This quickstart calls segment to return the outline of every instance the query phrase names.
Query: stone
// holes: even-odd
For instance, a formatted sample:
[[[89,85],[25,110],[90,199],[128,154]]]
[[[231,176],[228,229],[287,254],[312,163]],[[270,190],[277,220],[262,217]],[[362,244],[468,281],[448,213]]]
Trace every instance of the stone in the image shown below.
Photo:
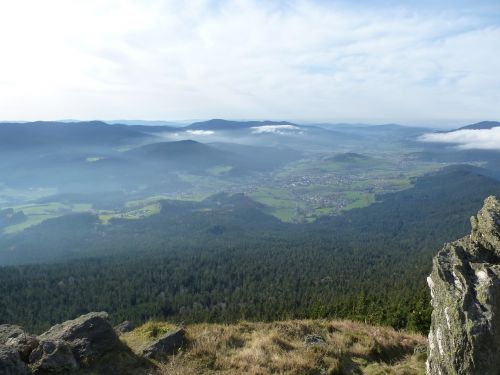
[[[73,354],[75,358],[81,366],[85,367],[105,353],[114,349],[120,342],[116,333],[108,320],[108,314],[104,312],[93,312],[54,326],[38,337],[40,341],[55,341],[60,340],[66,342]]]
[[[8,347],[4,345],[0,344],[0,375],[27,375],[31,373],[25,363],[20,359],[19,355],[15,349]]]
[[[24,362],[28,362],[31,353],[39,344],[38,339],[34,336],[27,334],[22,335],[8,339],[5,344],[7,346],[17,351],[20,357]]]
[[[30,354],[33,349],[37,347],[38,341],[35,336],[29,334],[24,331],[20,326],[4,324],[0,326],[0,345],[4,345],[13,349],[18,353],[20,357],[23,361],[27,362]]]
[[[146,358],[151,359],[160,360],[164,358],[169,355],[175,354],[178,350],[185,342],[185,334],[186,332],[184,328],[180,328],[168,332],[156,339],[151,343],[142,349],[141,355]]]
[[[474,374],[489,375],[499,375],[500,370],[500,203],[495,197],[491,196],[486,199],[483,207],[476,216],[471,218],[472,231],[470,235],[444,246],[433,260],[433,270],[427,280],[431,291],[433,312],[429,337],[428,359],[426,365],[428,375],[470,375]]]
[[[307,335],[304,340],[304,342],[306,346],[325,345],[326,343],[323,337],[322,337],[318,335]]]
[[[58,373],[64,372],[67,373],[78,369],[79,366],[68,344],[61,340],[45,340],[40,342],[39,346],[32,352],[29,359],[32,366],[33,374]]]
[[[0,327],[0,345],[5,344],[9,339],[24,335],[25,333],[23,329],[20,326],[7,324],[1,324]]]
[[[121,323],[114,327],[115,332],[119,335],[132,331],[134,329],[134,325],[129,321],[125,321]]]

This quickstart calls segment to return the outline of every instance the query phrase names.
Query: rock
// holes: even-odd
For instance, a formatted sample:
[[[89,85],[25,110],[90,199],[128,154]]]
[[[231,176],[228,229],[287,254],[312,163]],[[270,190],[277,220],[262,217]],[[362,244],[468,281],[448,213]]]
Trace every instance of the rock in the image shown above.
[[[484,206],[475,217],[471,218],[472,230],[471,235],[450,244],[446,244],[433,260],[433,269],[428,281],[431,292],[433,309],[428,352],[427,375],[477,374],[486,375],[498,375],[500,367],[500,204],[495,197],[488,197],[485,201]]]
[[[186,333],[184,328],[181,328],[168,332],[161,336],[151,343],[142,349],[141,355],[146,358],[158,360],[164,359],[165,356],[174,354],[184,344],[185,340],[185,333]]]
[[[65,372],[66,373],[73,371],[79,368],[79,366],[68,344],[61,340],[45,340],[40,342],[39,346],[32,352],[29,359],[33,369],[34,374],[57,373]]]
[[[20,326],[4,324],[5,325],[0,325],[0,345],[4,345],[13,349],[18,352],[20,357],[23,361],[27,362],[30,354],[33,349],[38,346],[38,340],[33,336],[25,332]]]
[[[0,325],[0,345],[4,344],[11,338],[13,338],[26,334],[22,328],[20,326],[7,324],[4,324]]]
[[[117,335],[108,321],[108,314],[104,312],[93,312],[54,326],[38,337],[40,341],[56,341],[61,340],[67,343],[75,358],[81,366],[86,366],[96,359],[100,357],[105,353],[113,349],[120,343]]]
[[[20,359],[19,355],[15,349],[5,346],[0,344],[0,374],[5,375],[27,375],[31,373],[25,363]]]
[[[119,335],[132,331],[134,329],[134,325],[129,321],[125,321],[121,323],[114,327],[115,332]]]
[[[307,335],[304,340],[305,345],[308,346],[321,345],[325,345],[326,343],[323,337],[322,337],[318,335]]]
[[[7,340],[5,345],[17,351],[20,357],[24,362],[28,362],[31,353],[39,344],[37,337],[27,334],[19,336],[14,337]]]

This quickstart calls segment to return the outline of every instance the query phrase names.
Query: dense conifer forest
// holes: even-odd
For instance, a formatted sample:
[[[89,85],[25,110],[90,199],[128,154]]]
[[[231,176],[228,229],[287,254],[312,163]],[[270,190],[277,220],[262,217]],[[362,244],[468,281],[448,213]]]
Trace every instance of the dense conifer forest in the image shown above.
[[[0,269],[0,323],[17,323],[38,332],[56,323],[89,311],[107,310],[116,322],[127,319],[139,323],[156,317],[177,322],[232,322],[244,319],[266,321],[293,318],[313,318],[328,317],[347,318],[424,332],[428,329],[431,312],[425,278],[430,269],[432,256],[443,243],[460,237],[469,231],[469,217],[481,207],[483,199],[490,194],[500,195],[500,182],[481,175],[471,167],[453,167],[417,180],[412,188],[378,197],[378,202],[366,208],[355,209],[338,216],[326,217],[310,224],[285,224],[266,213],[263,207],[243,195],[217,195],[200,203],[164,201],[160,214],[134,221],[116,220],[104,227],[90,214],[74,215],[51,220],[25,231],[15,239],[16,252],[24,255],[25,263],[57,259],[56,263],[5,266]],[[3,238],[2,247],[14,246],[13,237]],[[8,254],[3,254],[3,262],[9,262]]]

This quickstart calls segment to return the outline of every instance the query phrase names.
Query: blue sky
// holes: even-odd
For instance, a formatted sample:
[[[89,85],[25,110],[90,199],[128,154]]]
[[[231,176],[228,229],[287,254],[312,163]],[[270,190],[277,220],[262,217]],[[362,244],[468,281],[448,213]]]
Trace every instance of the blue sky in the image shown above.
[[[500,1],[367,1],[327,1],[199,0],[183,1],[137,0],[74,0],[21,0],[0,3],[0,104],[0,120],[60,119],[64,118],[97,119],[134,118],[172,120],[212,118],[255,119],[285,119],[299,121],[388,123],[456,126],[485,119],[500,120]]]

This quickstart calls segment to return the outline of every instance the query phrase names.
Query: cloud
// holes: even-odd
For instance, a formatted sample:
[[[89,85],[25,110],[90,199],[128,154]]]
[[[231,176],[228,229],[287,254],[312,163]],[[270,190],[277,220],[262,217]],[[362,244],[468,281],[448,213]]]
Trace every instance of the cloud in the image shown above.
[[[264,125],[251,128],[253,134],[262,134],[269,133],[282,135],[293,134],[305,134],[299,127],[291,125]]]
[[[207,135],[213,135],[214,133],[214,131],[208,130],[187,130],[186,132],[193,135],[198,135],[202,136]]]
[[[444,133],[428,133],[420,137],[420,140],[424,142],[443,143],[448,143],[455,144],[460,149],[466,150],[471,149],[494,150],[500,150],[500,127],[496,127],[489,129],[467,129]]]
[[[332,2],[297,0],[270,2],[258,0],[196,0],[183,2],[175,0],[112,0],[106,1],[19,0],[0,2],[0,43],[3,57],[0,61],[0,119],[115,118],[170,119],[201,118],[260,118],[326,121],[410,122],[462,120],[466,122],[500,117],[500,74],[500,51],[497,47],[500,38],[499,5],[497,1],[485,2],[461,1],[459,6],[443,8],[400,2],[397,6],[388,1],[359,2],[341,1]]]

